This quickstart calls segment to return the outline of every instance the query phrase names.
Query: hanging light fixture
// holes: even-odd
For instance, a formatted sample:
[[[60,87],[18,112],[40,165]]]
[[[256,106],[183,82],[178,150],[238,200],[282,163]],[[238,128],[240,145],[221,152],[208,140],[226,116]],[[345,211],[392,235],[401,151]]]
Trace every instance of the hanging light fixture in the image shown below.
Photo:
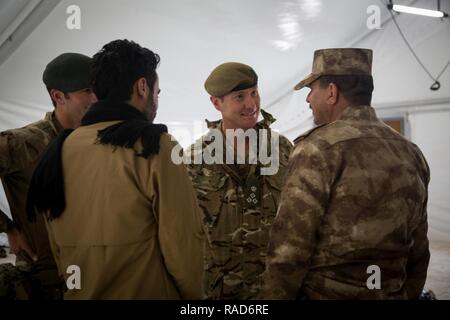
[[[440,10],[440,0],[436,1],[438,2],[438,10],[432,10],[414,7],[409,6],[397,5],[392,3],[392,0],[389,1],[388,8],[391,10],[401,13],[406,13],[419,15],[432,17],[441,18],[448,17],[448,14]]]

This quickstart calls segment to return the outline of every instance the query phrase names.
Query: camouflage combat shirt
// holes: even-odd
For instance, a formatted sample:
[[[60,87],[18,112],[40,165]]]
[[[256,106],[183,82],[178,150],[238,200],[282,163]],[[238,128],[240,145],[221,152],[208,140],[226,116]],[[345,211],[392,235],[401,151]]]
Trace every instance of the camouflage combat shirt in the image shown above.
[[[417,299],[424,285],[430,256],[427,235],[427,189],[430,177],[429,169],[425,159],[418,147],[379,120],[371,106],[347,107],[337,121],[317,127],[298,138],[289,162],[286,183],[283,188],[279,209],[272,228],[266,267],[264,298],[285,299],[305,298],[318,299]],[[379,285],[371,276],[376,275],[372,267],[379,268]]]
[[[17,256],[17,261],[21,261],[30,264],[35,272],[42,274],[43,282],[46,278],[50,282],[56,281],[57,277],[56,266],[51,252],[44,220],[41,215],[38,215],[36,223],[31,223],[27,220],[26,209],[26,203],[29,184],[34,170],[37,164],[50,142],[55,139],[58,133],[62,128],[52,113],[47,113],[44,119],[28,125],[22,128],[8,130],[0,133],[0,176],[10,208],[13,221],[13,223],[4,213],[0,212],[0,232],[6,232],[8,228],[13,225],[20,229],[25,235],[31,248],[38,255],[38,261],[34,262],[24,254]]]
[[[272,175],[260,175],[259,164],[192,164],[188,166],[189,171],[203,214],[203,221],[208,237],[208,245],[205,251],[205,293],[208,299],[249,299],[256,298],[262,287],[262,275],[264,271],[269,231],[276,214],[282,184],[292,146],[291,142],[286,138],[273,131],[269,127],[275,120],[270,114],[261,110],[264,120],[259,122],[254,129],[266,129],[270,135],[279,135],[279,167],[278,172]],[[200,139],[196,151],[194,143],[190,148],[191,152],[203,151],[211,142],[204,139],[207,134]],[[213,122],[207,122],[210,130],[221,129],[221,120]],[[257,190],[255,195],[251,190]]]

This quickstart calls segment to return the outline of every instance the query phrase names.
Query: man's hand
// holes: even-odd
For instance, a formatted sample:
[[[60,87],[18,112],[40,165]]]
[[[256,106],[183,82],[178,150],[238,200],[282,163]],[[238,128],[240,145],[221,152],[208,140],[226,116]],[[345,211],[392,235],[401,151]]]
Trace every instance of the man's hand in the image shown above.
[[[22,251],[24,251],[33,261],[37,261],[37,255],[32,251],[24,234],[16,228],[12,228],[7,234],[8,237],[8,241],[10,245],[10,249],[11,253],[17,255]]]

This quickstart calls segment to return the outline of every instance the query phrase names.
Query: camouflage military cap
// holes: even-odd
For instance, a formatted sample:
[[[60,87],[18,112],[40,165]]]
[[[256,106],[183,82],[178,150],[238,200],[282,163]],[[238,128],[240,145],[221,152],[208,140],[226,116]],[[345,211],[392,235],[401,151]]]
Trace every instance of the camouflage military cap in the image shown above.
[[[335,48],[331,49],[326,49],[316,50],[314,53],[314,57],[312,71],[309,75],[297,84],[293,89],[298,90],[309,85],[320,77],[326,75],[371,75],[372,61],[372,50],[368,49],[350,48]]]
[[[221,97],[231,92],[250,88],[256,86],[258,81],[258,77],[255,71],[249,66],[241,63],[233,62],[227,62],[216,67],[211,73],[205,82],[204,86],[207,92],[212,96]]]
[[[56,89],[65,92],[73,92],[90,87],[90,70],[92,62],[92,58],[78,53],[63,53],[54,59],[47,65],[43,74],[43,81],[49,89]]]

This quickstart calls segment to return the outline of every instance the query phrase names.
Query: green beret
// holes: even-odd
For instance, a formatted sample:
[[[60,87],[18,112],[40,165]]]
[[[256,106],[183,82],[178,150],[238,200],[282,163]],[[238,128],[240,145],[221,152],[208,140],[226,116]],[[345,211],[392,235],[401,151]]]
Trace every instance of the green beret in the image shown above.
[[[78,53],[64,53],[55,58],[46,67],[42,79],[48,89],[56,89],[66,93],[80,90],[91,87],[90,80],[90,71],[92,62],[92,58]]]
[[[204,86],[207,92],[212,96],[221,97],[231,92],[250,88],[256,86],[258,81],[258,77],[254,70],[249,66],[241,63],[233,62],[227,62],[216,67],[211,73],[205,82]]]

